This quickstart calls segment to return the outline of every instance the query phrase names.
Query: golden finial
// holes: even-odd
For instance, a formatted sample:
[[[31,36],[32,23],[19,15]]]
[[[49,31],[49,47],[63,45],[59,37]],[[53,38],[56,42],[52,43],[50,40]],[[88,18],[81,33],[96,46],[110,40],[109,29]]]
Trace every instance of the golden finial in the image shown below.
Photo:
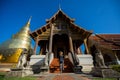
[[[27,24],[30,24],[32,17],[31,15],[30,17]]]
[[[59,10],[61,11],[62,10],[61,7],[61,0],[59,0]]]
[[[59,10],[61,10],[61,6],[59,2]]]

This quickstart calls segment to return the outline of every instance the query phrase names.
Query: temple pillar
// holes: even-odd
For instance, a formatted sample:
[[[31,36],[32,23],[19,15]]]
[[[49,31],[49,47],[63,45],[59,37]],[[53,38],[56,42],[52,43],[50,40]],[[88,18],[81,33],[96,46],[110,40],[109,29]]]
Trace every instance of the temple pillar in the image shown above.
[[[89,54],[89,51],[87,43],[87,39],[88,38],[84,39],[84,42],[86,53]]]
[[[120,61],[118,57],[116,52],[114,51],[113,50],[117,63],[118,64],[120,65]]]
[[[39,43],[38,36],[35,41],[34,52],[35,56],[36,55],[36,51],[38,46],[38,41]]]
[[[76,44],[78,43],[74,43],[74,49],[75,53],[80,54],[82,54],[80,47],[79,48]]]
[[[45,47],[45,52],[48,53],[48,45],[47,47],[48,44],[46,42]]]
[[[75,50],[77,50],[77,54],[82,54],[80,47],[79,47]]]
[[[69,44],[70,50],[69,48],[70,52],[74,53],[72,52],[74,52],[73,48],[73,44],[71,36],[71,34],[69,34]]]
[[[54,28],[53,24],[49,25],[51,26],[50,33],[49,46],[49,52],[52,53],[52,47],[53,35],[53,28]]]
[[[40,55],[43,55],[43,46],[41,46],[40,53]]]

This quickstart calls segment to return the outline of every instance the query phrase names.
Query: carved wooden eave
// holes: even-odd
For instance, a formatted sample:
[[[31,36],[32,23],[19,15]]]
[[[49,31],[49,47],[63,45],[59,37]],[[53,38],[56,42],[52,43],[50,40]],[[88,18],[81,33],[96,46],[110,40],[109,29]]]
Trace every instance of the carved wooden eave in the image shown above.
[[[43,26],[38,29],[37,29],[34,31],[30,33],[30,35],[35,41],[36,39],[36,37],[44,36],[42,37],[46,36],[42,34],[46,31],[46,30],[50,28],[50,23],[47,23],[47,24]],[[48,34],[49,36],[49,33]],[[43,40],[44,40],[44,39],[43,38]]]
[[[92,31],[88,31],[77,25],[72,22],[70,24],[70,28],[71,26],[73,30],[74,29],[79,33],[77,34],[81,34],[82,38],[83,39],[88,38],[92,33]]]

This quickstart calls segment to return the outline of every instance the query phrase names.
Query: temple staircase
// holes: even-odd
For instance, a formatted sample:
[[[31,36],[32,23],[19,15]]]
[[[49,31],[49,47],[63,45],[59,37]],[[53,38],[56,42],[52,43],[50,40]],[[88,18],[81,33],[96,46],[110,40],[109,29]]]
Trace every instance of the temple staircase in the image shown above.
[[[59,59],[58,58],[54,58],[50,65],[50,72],[53,73],[60,73],[60,68]],[[65,58],[64,61],[64,68],[63,73],[69,73],[73,72],[73,66],[71,62],[70,62],[68,58]]]

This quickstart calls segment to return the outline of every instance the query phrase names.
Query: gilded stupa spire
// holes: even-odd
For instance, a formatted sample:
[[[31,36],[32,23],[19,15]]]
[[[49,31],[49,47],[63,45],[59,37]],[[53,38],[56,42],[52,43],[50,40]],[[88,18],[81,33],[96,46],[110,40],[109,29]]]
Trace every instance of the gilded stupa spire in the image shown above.
[[[27,49],[28,51],[31,47],[31,39],[29,34],[30,28],[31,17],[30,17],[27,23],[23,26],[19,32],[12,36],[12,38],[6,41],[1,44],[0,45],[0,55],[4,56],[3,57],[3,60],[6,62],[17,62],[19,58],[20,54],[21,56],[21,50],[23,49]]]
[[[19,42],[18,45],[16,45],[22,48],[27,48],[27,50],[30,46],[31,40],[29,35],[30,27],[31,18],[32,18],[31,16],[28,21],[25,25],[25,26],[22,27],[20,31],[16,34],[14,35],[12,39],[19,39],[20,44]]]
[[[6,41],[1,44],[0,45],[0,53],[2,50],[9,49],[9,50],[12,49],[13,50],[17,48],[24,48],[29,49],[31,46],[31,39],[29,34],[30,28],[31,17],[30,17],[27,23],[23,26],[19,32],[12,36],[12,38]]]

